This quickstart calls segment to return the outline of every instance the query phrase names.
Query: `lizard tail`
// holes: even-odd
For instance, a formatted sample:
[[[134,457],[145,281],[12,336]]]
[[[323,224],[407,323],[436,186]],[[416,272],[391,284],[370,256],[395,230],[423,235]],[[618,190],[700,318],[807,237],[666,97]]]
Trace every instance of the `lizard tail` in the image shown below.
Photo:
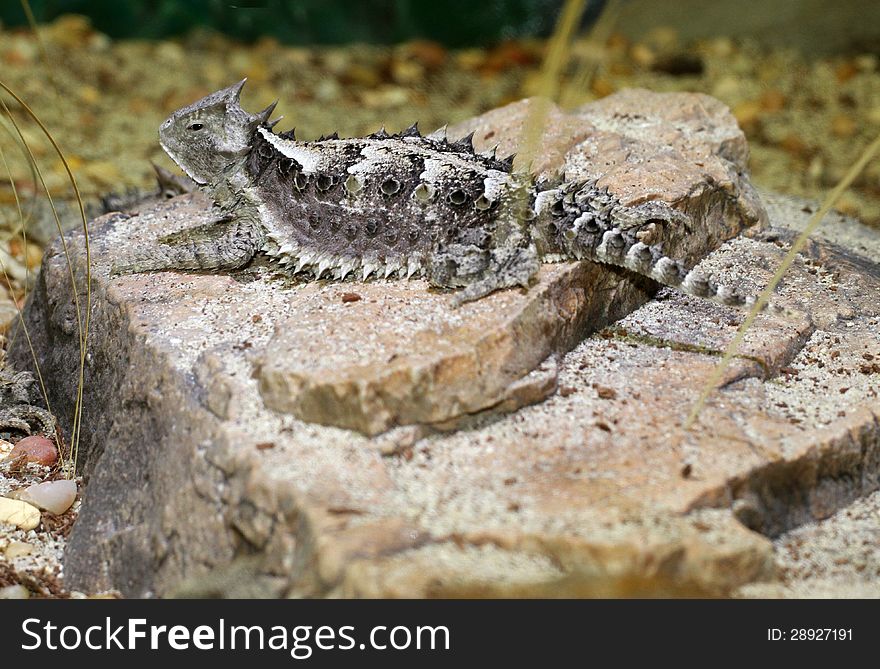
[[[634,273],[648,277],[663,285],[671,287],[681,292],[729,306],[744,308],[751,308],[757,301],[757,296],[743,292],[735,287],[718,283],[705,275],[702,271],[685,266],[682,262],[664,255],[658,246],[649,246],[617,228],[605,229],[591,214],[584,214],[575,220],[568,235],[579,243],[571,244],[570,251],[575,257],[626,268]],[[777,310],[776,306],[771,306],[771,310]]]
[[[671,287],[687,294],[735,307],[750,307],[758,300],[755,295],[745,293],[734,287],[716,282],[697,269],[686,267],[682,262],[666,256],[656,247],[652,247],[638,241],[628,244],[619,231],[612,230],[604,233],[601,242],[595,249],[596,260],[606,263],[619,265],[639,274],[649,277],[663,285]]]

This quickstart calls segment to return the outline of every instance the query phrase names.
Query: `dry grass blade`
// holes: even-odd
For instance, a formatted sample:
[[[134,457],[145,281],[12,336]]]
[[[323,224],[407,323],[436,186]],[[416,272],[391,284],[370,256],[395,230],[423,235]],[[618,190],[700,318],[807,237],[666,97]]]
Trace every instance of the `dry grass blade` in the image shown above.
[[[797,238],[788,252],[766,288],[762,291],[753,307],[743,322],[707,381],[685,422],[685,429],[690,429],[702,410],[709,396],[716,387],[744,339],[745,334],[752,325],[760,312],[764,309],[778,284],[804,246],[807,240],[840,197],[849,187],[880,149],[880,135],[867,148],[843,178],[828,195],[820,207],[813,215],[805,228]]]
[[[538,97],[524,125],[523,135],[520,140],[515,161],[517,171],[524,172],[530,171],[536,155],[544,128],[551,101],[558,93],[562,69],[568,61],[571,40],[583,14],[585,7],[585,0],[566,0],[547,48],[547,52],[543,63],[536,93]]]
[[[87,341],[91,311],[91,260],[89,238],[84,205],[76,180],[64,155],[51,133],[28,105],[10,88],[0,80],[0,87],[18,103],[25,112],[38,126],[52,146],[63,165],[74,192],[79,207],[86,253],[85,290],[85,314],[83,315],[76,283],[76,278],[60,219],[41,170],[17,122],[10,112],[5,102],[0,97],[0,102],[24,145],[36,172],[41,185],[47,196],[65,255],[73,291],[80,346],[79,376],[71,439],[72,468],[68,475],[74,476],[77,460],[82,409],[82,402]]]
[[[589,97],[584,93],[590,90],[595,74],[602,60],[603,49],[617,22],[622,4],[620,0],[609,0],[605,5],[601,14],[590,31],[587,40],[590,51],[586,53],[584,59],[570,83],[562,92],[560,99],[560,105],[565,108],[570,108],[586,101]]]
[[[37,361],[36,353],[33,347],[31,339],[25,323],[21,309],[17,301],[13,299],[17,315],[21,329],[26,339],[28,347],[32,357],[37,374],[38,382],[48,411],[52,413],[50,402],[43,377]],[[26,226],[23,214],[19,194],[11,170],[2,147],[0,147],[0,160],[2,160],[5,170],[8,175],[22,228],[23,233]],[[5,265],[0,257],[0,268],[7,285],[12,285],[12,284]],[[26,273],[26,288],[29,283],[29,273],[27,267],[27,262],[25,262]]]

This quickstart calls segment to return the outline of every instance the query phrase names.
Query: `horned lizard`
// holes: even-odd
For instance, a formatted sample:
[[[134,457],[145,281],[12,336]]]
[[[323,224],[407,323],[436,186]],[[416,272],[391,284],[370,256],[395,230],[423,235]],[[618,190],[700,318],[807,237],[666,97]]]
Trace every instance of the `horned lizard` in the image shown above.
[[[253,115],[239,105],[244,80],[174,112],[159,128],[160,143],[165,151],[200,188],[207,192],[224,214],[217,222],[165,236],[160,244],[136,256],[118,259],[112,269],[115,274],[172,269],[230,269],[243,266],[262,251],[292,273],[307,273],[316,278],[425,277],[432,286],[459,289],[456,302],[477,299],[496,290],[519,285],[527,287],[542,263],[581,258],[619,266],[687,293],[733,305],[749,304],[753,299],[712,281],[636,238],[641,224],[686,222],[687,216],[660,201],[626,207],[594,182],[539,182],[512,170],[512,155],[504,160],[474,151],[470,136],[451,142],[444,137],[422,136],[416,125],[394,135],[382,130],[362,138],[342,139],[335,134],[312,141],[297,141],[293,131],[275,134],[270,119],[276,103]]]

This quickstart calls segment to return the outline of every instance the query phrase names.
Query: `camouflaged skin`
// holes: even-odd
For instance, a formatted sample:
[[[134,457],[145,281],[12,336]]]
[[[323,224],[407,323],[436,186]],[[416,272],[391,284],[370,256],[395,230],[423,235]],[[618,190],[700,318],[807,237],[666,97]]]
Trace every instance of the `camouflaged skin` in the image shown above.
[[[256,114],[247,114],[238,103],[244,80],[173,113],[160,128],[160,143],[172,159],[213,199],[224,214],[216,223],[166,236],[157,247],[135,257],[119,259],[112,270],[117,273],[170,269],[228,269],[245,265],[256,253],[266,253],[288,272],[320,278],[425,277],[433,286],[460,289],[457,302],[475,299],[499,289],[516,285],[527,286],[542,263],[581,258],[620,266],[688,293],[733,305],[749,304],[752,299],[711,281],[638,239],[638,231],[654,223],[674,223],[682,230],[693,224],[686,215],[659,201],[624,207],[606,190],[593,183],[535,183],[529,176],[512,172],[513,155],[503,160],[475,152],[469,135],[457,141],[422,136],[415,125],[395,135],[383,130],[363,138],[341,139],[335,135],[312,141],[297,141],[293,132],[274,134],[270,120],[275,104]]]

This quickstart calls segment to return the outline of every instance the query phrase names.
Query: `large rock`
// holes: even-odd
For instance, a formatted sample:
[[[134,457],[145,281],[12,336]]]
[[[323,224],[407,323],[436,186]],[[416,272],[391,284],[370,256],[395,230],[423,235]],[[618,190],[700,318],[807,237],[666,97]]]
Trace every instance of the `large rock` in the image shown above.
[[[109,256],[159,233],[206,221],[211,212],[188,196],[134,217],[108,216],[93,225],[92,316],[79,463],[89,478],[82,509],[68,545],[64,571],[69,588],[118,588],[129,596],[193,593],[245,594],[381,596],[723,594],[774,574],[771,535],[809,519],[820,518],[879,485],[880,443],[877,409],[878,266],[819,240],[795,264],[776,297],[793,315],[760,317],[731,369],[691,431],[681,426],[743,314],[735,310],[666,292],[639,309],[644,289],[620,273],[583,264],[546,268],[533,291],[500,293],[463,310],[449,311],[448,296],[427,294],[423,283],[299,284],[279,279],[261,264],[235,274],[157,274],[106,279]],[[64,419],[72,414],[79,343],[66,261],[56,249],[48,255],[26,315],[43,374],[54,381],[53,406]],[[704,264],[721,278],[756,290],[766,282],[792,233],[777,227],[723,245]],[[369,432],[412,421],[376,436],[306,421],[288,412],[312,410],[291,397],[323,397],[306,383],[295,386],[291,370],[325,386],[357,417],[346,418],[334,402],[317,403],[317,417]],[[538,367],[542,351],[556,351],[629,309],[636,310]],[[808,216],[800,206],[774,208],[773,224],[797,227]],[[368,394],[385,382],[399,394],[377,408]],[[77,276],[84,272],[81,238],[68,239]],[[12,355],[20,365],[28,361],[20,336]],[[393,354],[421,372],[408,379]],[[880,251],[877,240],[860,238],[862,251]],[[342,301],[345,292],[357,292],[361,301]],[[688,107],[693,97],[665,98]],[[719,186],[718,198],[737,199]]]

